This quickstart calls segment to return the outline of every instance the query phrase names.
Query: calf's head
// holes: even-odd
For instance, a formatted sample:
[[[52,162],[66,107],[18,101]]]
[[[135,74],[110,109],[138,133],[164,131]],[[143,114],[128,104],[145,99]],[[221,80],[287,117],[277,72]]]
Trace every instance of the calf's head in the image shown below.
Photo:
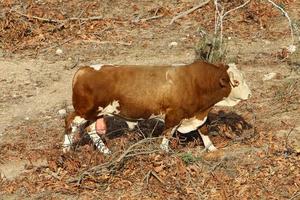
[[[245,100],[249,99],[251,95],[251,91],[249,87],[246,82],[246,81],[242,72],[238,70],[235,64],[228,64],[228,68],[227,72],[230,78],[231,91],[230,94],[221,101],[215,104],[217,106],[234,106],[240,102],[241,100]]]

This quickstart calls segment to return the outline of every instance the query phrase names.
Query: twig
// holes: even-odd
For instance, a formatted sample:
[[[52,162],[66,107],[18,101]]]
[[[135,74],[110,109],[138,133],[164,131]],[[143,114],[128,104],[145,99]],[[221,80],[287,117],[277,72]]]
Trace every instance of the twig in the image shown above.
[[[156,19],[160,18],[164,16],[163,14],[155,16],[154,16],[147,18],[145,18],[138,21],[143,22],[144,22]]]
[[[296,195],[294,195],[288,200],[292,200],[297,198],[296,197],[300,196],[300,191],[298,191],[294,194]]]
[[[30,18],[35,19],[43,22],[54,23],[62,23],[63,21],[64,20],[60,20],[45,18],[34,16],[27,15],[18,11],[14,10],[10,10],[12,11],[19,15],[20,15],[27,18],[28,19],[32,19]]]
[[[133,157],[139,155],[146,155],[159,152],[161,150],[153,150],[151,151],[143,151],[135,153],[129,154],[126,155],[126,158]]]
[[[151,174],[161,183],[164,184],[164,181],[159,177],[157,173],[151,170]]]
[[[146,138],[142,140],[141,140],[138,142],[132,145],[116,160],[117,163],[121,162],[128,153],[131,152],[132,149],[141,144],[152,140],[156,140],[157,138],[158,137],[154,138]],[[160,136],[159,138],[161,138]]]
[[[143,183],[146,179],[146,183],[148,186],[150,175],[151,175],[151,171],[152,170],[148,171],[146,175],[144,176],[143,181]]]
[[[165,184],[163,180],[159,177],[157,173],[151,170],[150,171],[149,170],[143,179],[143,181],[147,180],[146,181],[147,186],[149,184],[149,180],[151,175],[157,179],[160,183],[164,185]]]
[[[61,43],[58,44],[53,46],[50,46],[40,51],[43,52],[44,52],[50,49],[52,49],[63,45],[73,40],[74,39],[76,38],[74,37],[70,37],[72,38],[67,39]]]
[[[19,15],[20,15],[27,18],[28,19],[32,19],[30,18],[35,19],[43,22],[54,23],[63,23],[69,21],[85,21],[102,20],[103,18],[103,16],[95,16],[83,18],[78,17],[74,17],[68,18],[64,20],[60,20],[47,18],[44,18],[36,16],[27,15],[18,11],[14,10],[10,10],[12,11]]]
[[[68,180],[69,183],[73,182],[77,182],[77,185],[80,185],[82,181],[86,176],[93,177],[92,174],[96,174],[100,171],[101,174],[104,171],[102,170],[107,170],[111,173],[113,171],[112,169],[116,167],[119,164],[126,158],[138,155],[141,155],[154,153],[160,151],[158,150],[140,151],[141,152],[131,153],[135,151],[134,148],[144,143],[152,141],[153,140],[160,139],[163,137],[156,137],[154,138],[146,138],[132,145],[116,159],[106,162],[100,165],[98,165],[86,170],[83,172],[76,178]]]
[[[179,13],[177,16],[173,17],[171,21],[170,20],[170,25],[172,25],[176,20],[189,14],[202,7],[211,1],[209,0],[207,0],[201,3],[186,11]]]
[[[93,16],[91,17],[82,18],[76,17],[72,17],[65,20],[63,21],[78,21],[76,20],[83,21],[89,21],[100,20],[104,18],[101,16]]]
[[[291,34],[292,42],[293,45],[294,43],[294,34],[293,29],[292,22],[287,12],[281,7],[275,3],[271,0],[266,0],[269,2],[275,7],[281,11],[288,20]]]
[[[288,142],[289,137],[290,135],[293,131],[295,127],[295,125],[294,125],[286,136],[285,141],[285,143],[286,153],[290,152],[292,150],[289,145]]]
[[[237,10],[247,5],[250,1],[251,0],[249,0],[245,2],[239,6],[236,7],[228,11],[223,14],[223,17],[227,16],[228,14]]]
[[[76,67],[79,63],[79,58],[77,56],[76,62],[68,69],[72,69]]]
[[[213,166],[209,172],[209,173],[213,173],[220,165],[221,167],[222,162],[223,164],[224,158],[222,158],[218,163]]]
[[[117,44],[127,46],[131,46],[132,44],[132,42],[128,42],[116,41],[106,41],[90,40],[82,40],[79,42],[89,43],[104,44]]]
[[[104,168],[110,168],[117,165],[118,164],[124,159],[131,156],[142,154],[150,154],[159,150],[145,151],[138,152],[134,154],[129,154],[132,153],[134,150],[134,148],[144,143],[155,140],[163,138],[161,137],[156,137],[154,138],[147,138],[143,139],[136,143],[132,145],[117,158],[107,162],[100,165],[98,165],[87,170],[87,172],[94,172],[100,170]]]

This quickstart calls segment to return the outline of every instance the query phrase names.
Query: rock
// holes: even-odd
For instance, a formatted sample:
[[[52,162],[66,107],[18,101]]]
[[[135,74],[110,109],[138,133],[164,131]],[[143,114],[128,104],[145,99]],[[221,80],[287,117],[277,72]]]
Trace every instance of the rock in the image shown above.
[[[58,112],[59,116],[62,118],[64,118],[65,117],[67,113],[65,109],[60,109]]]
[[[175,47],[179,44],[176,42],[172,42],[170,43],[169,43],[168,47],[170,48]]]
[[[273,79],[277,74],[273,72],[267,74],[265,74],[262,80],[265,81],[267,81]]]
[[[296,50],[297,49],[295,45],[289,45],[287,49],[290,53],[294,53]]]
[[[58,55],[62,54],[63,52],[63,50],[59,48],[58,48],[55,53]]]
[[[70,111],[74,111],[73,105],[69,105],[68,107],[67,105],[67,110]]]

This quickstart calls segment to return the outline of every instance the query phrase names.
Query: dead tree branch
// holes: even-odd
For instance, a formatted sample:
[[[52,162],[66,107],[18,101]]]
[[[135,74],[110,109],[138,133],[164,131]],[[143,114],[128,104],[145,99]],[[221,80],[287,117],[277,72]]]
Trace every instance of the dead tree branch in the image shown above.
[[[16,10],[11,10],[11,12],[13,12],[28,19],[35,19],[40,21],[49,23],[62,24],[68,21],[88,21],[101,20],[104,18],[101,16],[95,16],[83,18],[77,17],[72,17],[64,20],[60,20],[47,18],[43,18],[41,17],[28,15],[20,12]]]
[[[173,17],[171,21],[170,20],[170,25],[172,25],[176,20],[185,16],[204,6],[205,5],[211,1],[209,0],[207,0],[201,3],[186,11],[179,13],[177,16]]]
[[[63,20],[59,20],[47,18],[44,18],[35,16],[27,15],[18,11],[14,10],[10,10],[13,12],[28,19],[34,19],[44,22],[52,23],[56,23],[58,24],[63,22]]]
[[[281,7],[275,3],[271,0],[266,0],[273,5],[275,7],[281,11],[287,19],[289,23],[290,31],[291,32],[292,44],[294,44],[294,35],[292,22],[287,12]]]
[[[77,182],[79,185],[85,177],[93,177],[93,174],[103,173],[101,172],[105,171],[111,173],[117,167],[127,158],[139,155],[142,155],[155,153],[159,151],[159,149],[154,149],[140,148],[137,147],[141,146],[146,144],[144,143],[151,143],[155,140],[160,139],[162,139],[162,137],[156,137],[152,138],[146,138],[141,140],[127,148],[122,154],[117,157],[118,156],[111,156],[114,158],[110,161],[108,161],[100,165],[95,166],[86,170],[80,174],[77,178],[73,179],[71,179],[67,182]]]

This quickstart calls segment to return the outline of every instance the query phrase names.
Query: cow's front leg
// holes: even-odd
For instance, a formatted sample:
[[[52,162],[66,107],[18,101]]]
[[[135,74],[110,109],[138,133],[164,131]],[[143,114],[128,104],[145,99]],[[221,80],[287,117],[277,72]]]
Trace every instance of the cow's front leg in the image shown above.
[[[82,128],[85,124],[88,121],[78,116],[74,115],[74,113],[71,113],[66,119],[66,132],[64,137],[63,148],[63,152],[65,153],[69,151],[70,151],[72,145],[74,141],[74,137],[77,132],[82,130]]]
[[[207,126],[206,125],[202,126],[202,127],[198,129],[198,133],[199,133],[203,141],[205,148],[206,149],[209,151],[216,151],[217,149],[213,144],[208,135],[205,135],[208,133]]]
[[[171,129],[169,129],[165,130],[163,136],[164,134],[162,141],[160,145],[160,148],[164,151],[168,153],[170,149],[169,148],[169,139],[173,136],[176,131],[178,127],[177,125],[176,127],[174,127]]]
[[[93,143],[97,148],[99,151],[105,154],[110,154],[111,152],[106,146],[99,135],[98,136],[97,129],[99,133],[99,129],[100,130],[104,132],[100,132],[100,134],[105,134],[106,130],[106,126],[103,118],[101,118],[96,121],[97,122],[92,123],[88,128],[87,126],[87,132],[91,139]]]

